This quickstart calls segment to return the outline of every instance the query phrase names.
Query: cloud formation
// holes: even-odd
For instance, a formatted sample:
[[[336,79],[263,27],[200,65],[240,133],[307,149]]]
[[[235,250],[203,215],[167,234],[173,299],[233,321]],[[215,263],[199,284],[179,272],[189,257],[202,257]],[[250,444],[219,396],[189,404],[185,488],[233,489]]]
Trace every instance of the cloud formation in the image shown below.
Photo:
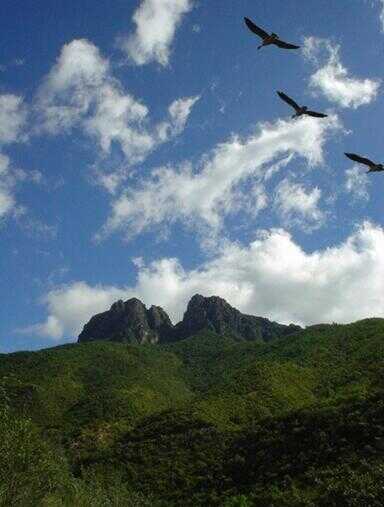
[[[136,32],[119,40],[119,45],[123,50],[131,61],[138,65],[143,65],[154,61],[164,66],[168,66],[172,43],[176,30],[180,24],[183,16],[192,9],[192,0],[143,0],[133,16],[133,20],[136,25]]]
[[[23,332],[36,334],[49,337],[53,339],[60,339],[64,336],[72,336],[78,334],[80,328],[93,314],[101,312],[108,308],[113,301],[123,298],[127,295],[127,291],[118,288],[101,286],[91,287],[83,282],[77,282],[70,285],[64,286],[50,292],[42,299],[42,303],[48,306],[50,315],[44,323],[31,326],[23,330]]]
[[[15,208],[16,202],[12,191],[14,186],[14,182],[10,172],[10,162],[8,157],[0,153],[0,220],[9,213]]]
[[[253,134],[244,139],[234,136],[228,140],[219,144],[207,154],[194,166],[190,163],[185,163],[178,167],[165,166],[154,170],[149,178],[140,180],[137,185],[127,187],[112,204],[112,212],[102,232],[102,236],[121,229],[129,238],[155,226],[172,224],[178,220],[188,226],[197,226],[207,232],[214,233],[220,230],[227,215],[239,210],[262,209],[266,204],[266,197],[260,186],[258,180],[266,179],[286,165],[294,155],[304,158],[309,165],[319,165],[323,159],[323,146],[328,135],[341,128],[337,117],[333,116],[322,122],[306,117],[295,122],[279,120],[273,123],[259,124]],[[242,185],[248,188],[254,188],[255,192],[242,192]]]
[[[369,200],[369,196],[368,187],[370,183],[370,180],[366,172],[362,171],[361,167],[355,166],[346,170],[346,177],[344,187],[346,192],[351,194],[355,199]]]
[[[245,313],[263,316],[285,323],[294,322],[303,325],[325,322],[337,322],[344,323],[371,316],[384,317],[383,293],[384,295],[384,229],[366,221],[359,226],[351,236],[338,245],[307,253],[295,242],[289,233],[281,229],[259,232],[255,240],[248,245],[228,244],[220,251],[216,258],[205,263],[195,270],[185,270],[177,259],[167,258],[156,261],[147,266],[142,262],[136,262],[138,269],[137,283],[133,286],[122,288],[115,287],[91,286],[84,282],[78,282],[58,288],[48,293],[43,300],[48,312],[47,321],[27,329],[55,339],[76,337],[84,325],[93,314],[107,309],[116,299],[138,297],[148,305],[154,304],[163,306],[175,322],[181,319],[188,300],[195,293],[220,296]]]
[[[4,94],[0,96],[0,146],[14,142],[21,141],[25,136],[23,129],[25,125],[27,116],[27,109],[24,104],[22,97],[12,94]]]
[[[12,213],[17,213],[21,211],[21,208],[17,206],[14,190],[18,181],[25,178],[25,173],[12,167],[9,157],[2,152],[5,145],[16,142],[20,142],[26,139],[26,135],[24,129],[27,117],[27,109],[23,101],[22,97],[11,94],[4,94],[0,96],[0,220]]]
[[[199,97],[187,97],[176,100],[170,106],[166,120],[158,124],[150,124],[148,107],[130,94],[125,92],[120,82],[113,77],[109,61],[103,57],[97,47],[89,41],[82,39],[73,41],[63,47],[57,62],[48,74],[37,95],[36,108],[42,119],[42,129],[56,135],[59,131],[68,131],[75,127],[79,127],[87,134],[96,140],[100,148],[102,157],[110,153],[114,142],[119,145],[129,165],[142,162],[149,153],[161,144],[168,141],[183,131],[192,108]]]
[[[312,89],[322,94],[331,102],[333,102],[344,108],[351,108],[356,109],[361,106],[368,104],[376,99],[381,82],[377,79],[363,79],[350,76],[348,71],[341,62],[339,52],[341,48],[337,45],[333,45],[329,40],[312,37],[305,38],[304,51],[305,57],[314,63],[319,67],[310,78],[309,84]]]
[[[277,186],[274,204],[275,208],[280,216],[285,227],[301,227],[305,232],[310,232],[321,227],[325,221],[325,213],[320,209],[319,204],[321,196],[321,190],[317,187],[310,189],[305,188],[302,184],[296,183],[285,177]]]

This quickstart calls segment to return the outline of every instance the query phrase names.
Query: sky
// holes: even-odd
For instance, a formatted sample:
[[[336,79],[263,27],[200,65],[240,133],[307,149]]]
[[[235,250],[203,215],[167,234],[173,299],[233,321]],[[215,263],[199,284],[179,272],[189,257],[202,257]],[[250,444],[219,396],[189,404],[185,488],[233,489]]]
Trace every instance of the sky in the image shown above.
[[[91,316],[108,309],[115,300],[139,297],[147,305],[162,305],[175,323],[181,319],[188,300],[196,293],[221,296],[243,312],[303,326],[321,322],[349,322],[368,317],[384,317],[384,174],[366,174],[366,168],[347,159],[342,152],[353,152],[383,162],[383,124],[384,0],[292,0],[203,2],[199,0],[108,0],[67,2],[35,0],[1,0],[0,11],[0,352],[37,349],[74,341]],[[260,40],[244,26],[244,16],[287,41],[302,46],[297,52],[268,47],[256,51]],[[301,104],[328,114],[327,119],[303,118],[292,120],[290,107],[279,99],[275,91],[282,90]]]

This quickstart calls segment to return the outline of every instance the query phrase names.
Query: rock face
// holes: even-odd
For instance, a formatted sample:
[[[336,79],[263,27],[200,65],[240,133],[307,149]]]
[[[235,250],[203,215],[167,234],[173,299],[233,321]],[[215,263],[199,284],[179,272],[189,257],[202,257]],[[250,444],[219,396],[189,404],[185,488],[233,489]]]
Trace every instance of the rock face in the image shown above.
[[[231,306],[223,299],[217,296],[205,297],[198,295],[193,296],[189,303],[183,319],[175,328],[175,335],[176,339],[183,339],[196,334],[203,329],[208,329],[220,335],[229,335],[240,340],[261,341],[266,341],[295,332],[302,328],[293,325],[287,326],[269,321],[268,319],[244,314]]]
[[[124,302],[122,300],[118,301],[111,306],[110,310],[96,315],[85,325],[83,330],[79,337],[79,342],[84,342],[98,340],[103,340],[143,344],[146,343],[156,343],[160,341],[173,330],[173,326],[167,314],[162,308],[153,306],[148,311],[142,302],[135,297]]]
[[[199,295],[194,295],[190,301],[182,321],[173,326],[166,312],[160,307],[153,306],[148,310],[140,300],[133,298],[125,302],[119,301],[113,304],[110,310],[94,316],[84,327],[78,341],[83,342],[98,340],[103,340],[134,343],[168,343],[184,339],[194,335],[203,330],[210,330],[220,335],[229,335],[239,340],[262,341],[266,342],[299,331],[301,327],[292,325],[288,326],[272,322],[267,319],[243,314],[218,296],[206,297]]]

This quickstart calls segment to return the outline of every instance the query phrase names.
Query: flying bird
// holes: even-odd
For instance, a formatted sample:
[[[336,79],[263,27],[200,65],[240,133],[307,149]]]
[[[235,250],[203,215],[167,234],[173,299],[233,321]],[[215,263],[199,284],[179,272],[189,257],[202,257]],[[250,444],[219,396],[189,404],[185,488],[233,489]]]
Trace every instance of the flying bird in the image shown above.
[[[244,19],[247,26],[252,32],[260,37],[263,41],[261,45],[256,49],[260,49],[264,46],[271,45],[275,45],[281,48],[288,49],[298,49],[301,47],[299,46],[287,43],[279,39],[278,35],[274,33],[269,34],[259,27],[252,22],[249,18],[245,17]]]
[[[292,99],[284,93],[280,91],[276,92],[282,100],[288,104],[295,110],[295,114],[291,117],[293,118],[297,118],[301,116],[306,115],[318,118],[324,118],[328,116],[328,115],[310,110],[309,111],[307,106],[300,106]]]
[[[346,156],[353,161],[363,164],[369,167],[369,170],[366,172],[379,172],[384,171],[384,165],[375,163],[369,159],[360,156],[356,154],[350,153],[345,153]]]

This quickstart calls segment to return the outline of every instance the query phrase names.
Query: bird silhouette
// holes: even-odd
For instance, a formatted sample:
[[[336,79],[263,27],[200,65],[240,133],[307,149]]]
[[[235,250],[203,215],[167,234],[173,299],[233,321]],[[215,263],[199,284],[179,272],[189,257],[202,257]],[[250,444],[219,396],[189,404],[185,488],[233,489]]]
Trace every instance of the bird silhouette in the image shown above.
[[[259,27],[252,22],[249,18],[245,17],[244,19],[247,26],[252,32],[260,37],[263,41],[261,45],[256,49],[260,49],[265,46],[270,45],[275,45],[281,48],[286,49],[298,49],[301,47],[299,46],[287,43],[279,39],[278,35],[274,33],[269,34]]]
[[[374,162],[369,159],[362,157],[356,154],[350,153],[345,153],[346,156],[353,161],[363,164],[369,167],[369,170],[366,172],[379,172],[384,171],[384,165],[382,164],[378,164]]]
[[[282,100],[288,104],[295,110],[295,114],[291,117],[293,118],[297,118],[301,116],[305,115],[318,118],[324,118],[328,116],[328,115],[310,110],[309,110],[307,106],[300,106],[291,98],[284,93],[280,91],[277,91],[277,93]]]

